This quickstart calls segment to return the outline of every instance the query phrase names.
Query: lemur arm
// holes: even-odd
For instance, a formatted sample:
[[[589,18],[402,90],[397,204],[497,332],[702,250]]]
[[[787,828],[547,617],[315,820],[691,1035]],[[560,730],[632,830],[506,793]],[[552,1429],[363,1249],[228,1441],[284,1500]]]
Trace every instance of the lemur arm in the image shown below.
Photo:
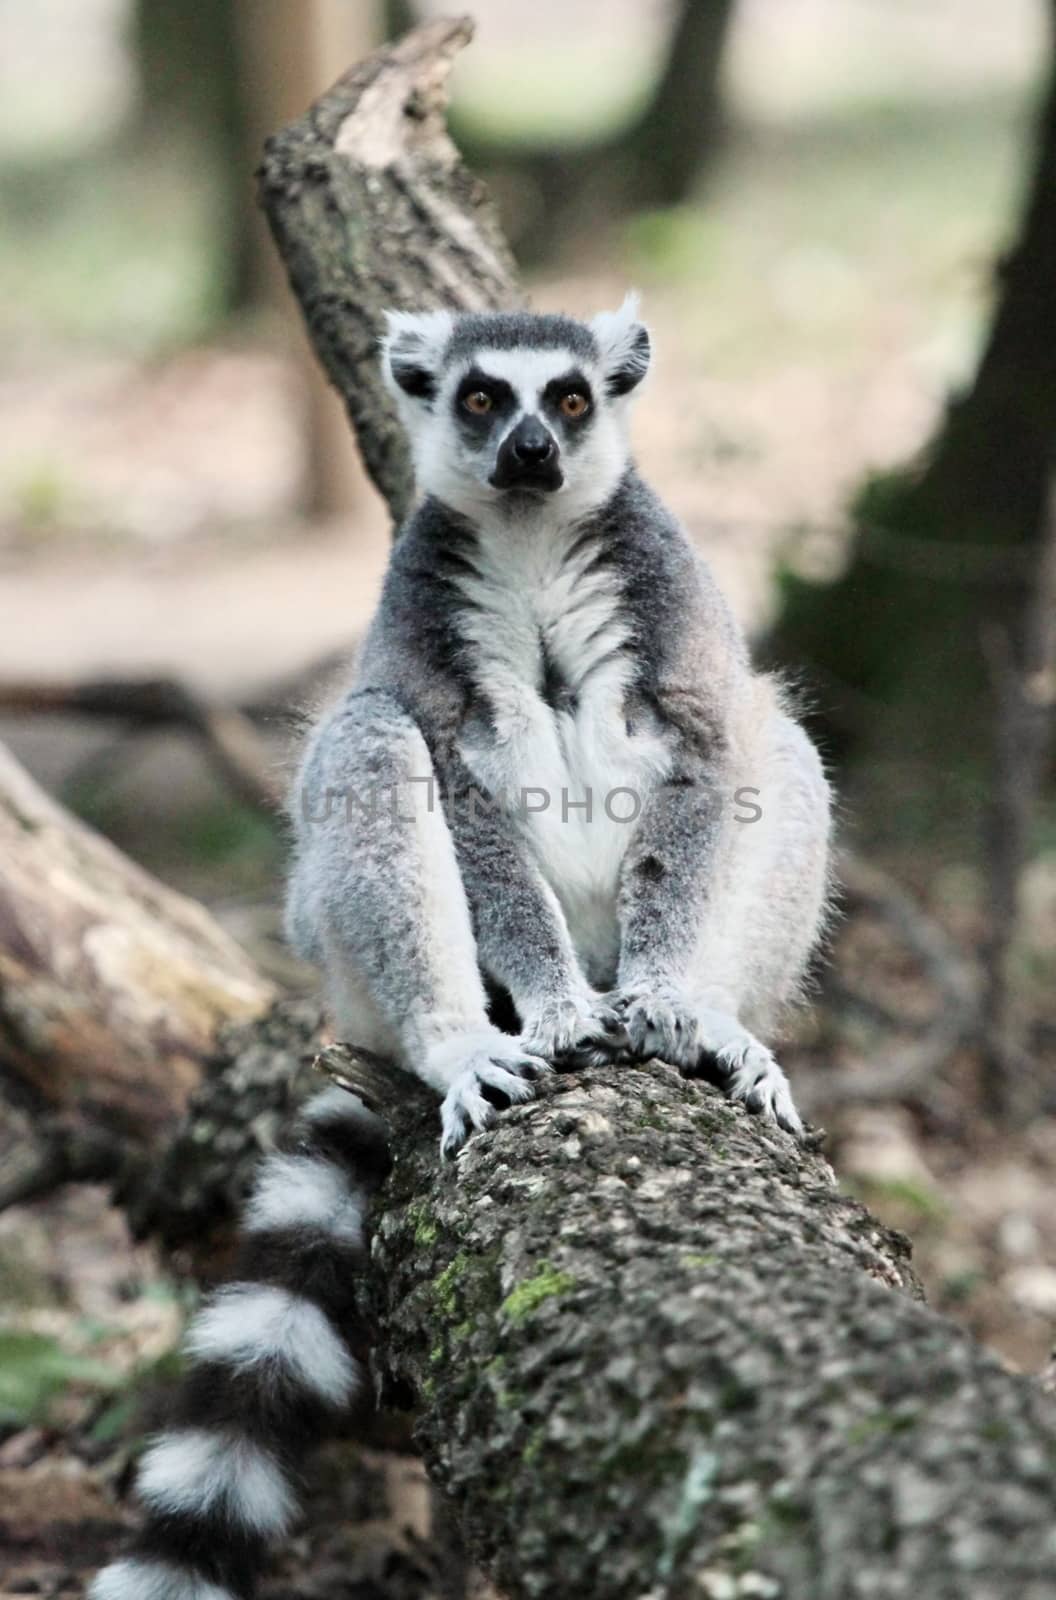
[[[621,989],[640,984],[678,984],[684,981],[698,938],[707,902],[716,849],[721,801],[702,772],[677,771],[646,801],[623,866],[619,895],[621,942],[618,979]]]
[[[446,1028],[472,1028],[486,1024],[486,1003],[475,956],[468,914],[447,829],[431,795],[435,784],[428,750],[416,723],[389,694],[374,689],[347,694],[317,726],[300,772],[292,808],[298,848],[287,901],[287,923],[295,944],[325,967],[336,1009],[351,972],[364,979],[381,1025],[400,1038],[409,1056]]]
[[[743,768],[742,736],[752,696],[752,678],[740,636],[708,573],[692,558],[682,560],[681,580],[683,629],[667,636],[650,690],[655,709],[672,742],[672,759],[665,781],[646,798],[622,866],[618,903],[621,943],[617,986],[632,1043],[686,1064],[695,1057],[697,1030],[689,987],[696,953],[715,897],[716,880],[739,771]]]
[[[455,755],[445,773],[445,802],[462,878],[471,911],[480,962],[486,972],[509,990],[523,1024],[522,1039],[530,1050],[551,1057],[575,1051],[590,1055],[592,1043],[601,1041],[616,1025],[612,1012],[593,992],[577,960],[563,910],[530,854],[510,815],[481,788],[463,762]]]
[[[532,1093],[530,1079],[546,1066],[518,1041],[490,1027],[467,901],[450,831],[437,799],[430,753],[418,724],[389,692],[370,690],[348,695],[317,728],[303,765],[293,807],[298,852],[288,900],[288,927],[298,948],[323,964],[335,1023],[344,1039],[393,1052],[398,1062],[442,1094],[443,1149],[457,1149],[470,1127],[484,1127],[495,1113],[485,1091],[496,1089],[512,1101]]]

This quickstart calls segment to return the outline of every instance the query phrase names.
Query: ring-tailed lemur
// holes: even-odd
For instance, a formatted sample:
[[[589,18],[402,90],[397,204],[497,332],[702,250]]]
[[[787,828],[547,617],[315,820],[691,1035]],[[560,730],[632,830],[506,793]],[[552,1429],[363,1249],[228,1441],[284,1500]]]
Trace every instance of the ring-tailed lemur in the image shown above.
[[[776,682],[752,672],[743,639],[704,562],[632,465],[627,439],[628,400],[648,368],[650,342],[632,300],[587,324],[554,314],[391,314],[383,368],[410,435],[421,501],[398,539],[353,686],[319,723],[307,746],[292,809],[297,843],[288,918],[295,944],[324,967],[338,1035],[390,1055],[442,1095],[442,1149],[449,1154],[557,1061],[659,1056],[687,1070],[716,1072],[730,1095],[795,1134],[802,1130],[784,1074],[757,1035],[796,994],[824,912],[829,824],[828,788],[814,746],[784,708]],[[145,1453],[137,1482],[150,1519],[135,1552],[96,1579],[94,1600],[226,1600],[247,1594],[266,1542],[289,1525],[299,1447],[354,1398],[361,1383],[345,1294],[362,1249],[362,1212],[382,1158],[379,1125],[351,1095],[332,1089],[310,1102],[288,1149],[266,1160],[246,1212],[241,1279],[213,1299],[191,1325],[183,1420]],[[490,1022],[485,979],[509,992],[520,1022],[516,1037]]]

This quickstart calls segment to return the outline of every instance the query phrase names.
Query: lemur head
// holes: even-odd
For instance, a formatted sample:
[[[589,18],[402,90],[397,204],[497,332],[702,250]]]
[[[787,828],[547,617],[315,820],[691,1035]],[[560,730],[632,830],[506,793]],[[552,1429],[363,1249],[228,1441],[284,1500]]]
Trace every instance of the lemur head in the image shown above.
[[[523,508],[544,502],[572,519],[606,502],[628,464],[627,401],[647,371],[650,353],[649,333],[637,319],[637,296],[628,296],[618,311],[599,314],[589,324],[566,316],[528,313],[390,312],[383,347],[383,369],[411,441],[418,487],[471,518],[497,507]]]

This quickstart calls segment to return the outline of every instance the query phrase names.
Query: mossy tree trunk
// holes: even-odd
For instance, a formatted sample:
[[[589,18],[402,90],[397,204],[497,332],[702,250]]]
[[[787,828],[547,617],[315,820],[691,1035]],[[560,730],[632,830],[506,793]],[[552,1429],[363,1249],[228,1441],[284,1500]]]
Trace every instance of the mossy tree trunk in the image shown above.
[[[997,272],[997,303],[971,388],[950,404],[936,440],[914,468],[872,481],[856,506],[858,525],[848,565],[839,580],[823,587],[791,579],[773,644],[778,658],[813,669],[837,751],[860,762],[867,772],[898,755],[930,773],[938,813],[947,827],[959,820],[975,825],[988,788],[993,730],[981,707],[991,695],[983,638],[997,625],[1007,634],[1016,667],[1029,672],[1029,597],[1037,581],[1048,530],[1056,449],[1056,6],[1050,3],[1054,48],[1038,124],[1035,156],[1019,237]]]
[[[1052,1600],[1056,1593],[1056,1404],[1034,1380],[1009,1374],[964,1331],[925,1309],[908,1260],[908,1244],[838,1190],[826,1162],[663,1063],[554,1077],[534,1103],[508,1111],[451,1164],[437,1161],[436,1102],[425,1088],[335,1047],[321,1058],[390,1121],[394,1169],[373,1200],[371,1269],[357,1287],[383,1401],[416,1412],[416,1438],[463,1536],[509,1600],[543,1600],[578,1593],[600,1600]],[[172,1246],[197,1246],[230,1217],[252,1162],[289,1100],[297,1063],[313,1032],[311,1014],[280,1006],[263,1022],[230,1030],[184,1126],[131,1210]]]
[[[436,1165],[432,1109],[397,1108],[397,1169],[378,1201],[372,1277],[384,1370],[422,1403],[417,1432],[432,1476],[452,1497],[471,1547],[513,1600],[580,1594],[599,1600],[771,1597],[775,1600],[995,1600],[1001,1596],[1050,1600],[1056,1592],[1052,1451],[1056,1448],[1056,1407],[1027,1379],[1011,1377],[964,1333],[918,1303],[901,1242],[835,1189],[827,1165],[657,1062],[646,1069],[557,1081],[543,1102],[506,1116],[493,1136],[472,1142],[454,1170]]]

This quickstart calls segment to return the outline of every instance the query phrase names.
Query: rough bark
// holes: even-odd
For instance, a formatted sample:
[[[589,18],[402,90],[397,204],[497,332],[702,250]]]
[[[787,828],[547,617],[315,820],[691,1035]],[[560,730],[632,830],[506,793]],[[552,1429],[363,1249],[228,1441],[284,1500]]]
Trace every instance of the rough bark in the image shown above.
[[[920,1306],[905,1243],[836,1190],[828,1167],[664,1065],[556,1079],[539,1104],[510,1111],[451,1167],[437,1163],[435,1102],[412,1084],[363,1069],[334,1050],[341,1072],[391,1118],[397,1167],[375,1205],[374,1271],[361,1289],[376,1331],[379,1375],[390,1397],[419,1407],[417,1434],[433,1477],[450,1495],[471,1545],[512,1598],[584,1591],[597,1600],[646,1596],[781,1596],[783,1600],[894,1600],[921,1593],[933,1600],[1041,1599],[1056,1594],[1051,1465],[1056,1445],[1056,1408],[1030,1380],[1009,1376],[960,1330]],[[175,1248],[226,1225],[254,1161],[298,1093],[316,1034],[311,1008],[277,1008],[266,1027],[234,1029],[163,1168],[153,1215],[140,1213]]]
[[[380,375],[376,354],[385,308],[453,307],[487,309],[519,301],[512,261],[484,187],[465,167],[446,131],[447,77],[456,54],[472,37],[472,23],[465,18],[427,24],[353,68],[301,118],[268,141],[260,176],[260,197],[321,362],[345,402],[367,470],[399,522],[410,505],[414,483],[406,442]]]
[[[390,1119],[395,1169],[374,1202],[372,1270],[360,1285],[364,1314],[375,1331],[378,1390],[394,1407],[417,1409],[416,1437],[470,1547],[512,1600],[581,1592],[599,1600],[771,1597],[776,1600],[1050,1600],[1056,1593],[1055,1403],[1034,1381],[1007,1373],[964,1332],[922,1306],[906,1240],[838,1191],[827,1163],[663,1064],[554,1078],[537,1103],[508,1111],[451,1165],[437,1161],[436,1101],[419,1085],[333,1047],[321,1059]],[[307,1005],[278,1006],[261,1022],[228,1029],[168,1153],[123,1196],[134,1224],[215,1271],[253,1165],[311,1079],[319,1018]]]
[[[0,746],[0,1075],[40,1113],[142,1141],[170,1125],[184,1108],[223,1023],[259,1015],[272,1000],[272,988],[201,906],[166,888],[44,794]]]
[[[471,1141],[455,1166],[436,1163],[434,1109],[428,1096],[363,1081],[394,1126],[395,1171],[377,1200],[370,1293],[384,1380],[421,1404],[417,1433],[431,1473],[452,1499],[471,1546],[511,1598],[586,1593],[594,1600],[758,1596],[795,1600],[1006,1600],[1050,1600],[1056,1592],[1055,1406],[1032,1381],[1008,1374],[962,1331],[921,1305],[905,1242],[840,1193],[825,1162],[659,1062],[644,1068],[555,1079],[540,1103],[506,1112],[494,1130]]]
[[[276,1002],[261,1018],[220,1029],[202,1081],[192,1095],[184,1119],[169,1128],[169,1138],[150,1163],[128,1163],[114,1192],[137,1237],[154,1237],[170,1255],[180,1251],[197,1272],[210,1276],[223,1266],[233,1241],[238,1211],[261,1155],[274,1148],[279,1132],[311,1088],[322,1086],[311,1065],[323,1047],[321,1006],[308,1000]]]

